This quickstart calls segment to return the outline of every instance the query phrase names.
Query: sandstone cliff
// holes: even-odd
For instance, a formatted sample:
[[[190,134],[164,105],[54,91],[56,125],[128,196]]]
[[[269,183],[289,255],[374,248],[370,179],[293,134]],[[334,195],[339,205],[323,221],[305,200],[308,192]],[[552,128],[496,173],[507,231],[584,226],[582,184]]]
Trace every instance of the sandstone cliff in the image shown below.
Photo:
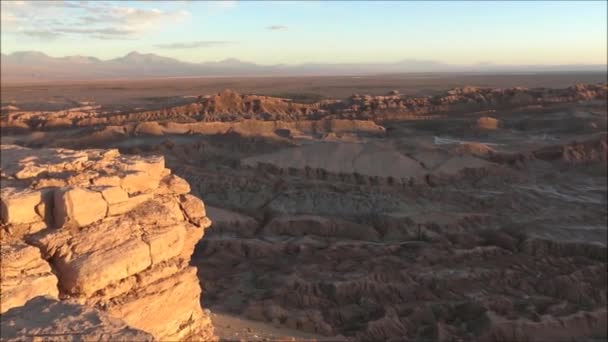
[[[69,340],[70,332],[61,329],[61,324],[73,324],[92,333],[89,338],[113,340],[153,339],[162,340],[181,340],[191,338],[199,340],[213,340],[213,329],[209,318],[200,305],[201,290],[195,268],[188,265],[195,246],[211,223],[206,214],[203,202],[190,194],[189,184],[165,167],[163,157],[122,156],[117,150],[100,150],[30,149],[9,145],[2,145],[1,237],[2,241],[1,294],[0,300],[3,317],[3,338],[23,338],[27,335],[43,334],[54,329],[46,326],[31,327],[26,316],[42,305],[39,296],[47,296],[48,311],[64,313],[48,321]],[[98,321],[101,327],[97,331],[88,331],[91,319]]]

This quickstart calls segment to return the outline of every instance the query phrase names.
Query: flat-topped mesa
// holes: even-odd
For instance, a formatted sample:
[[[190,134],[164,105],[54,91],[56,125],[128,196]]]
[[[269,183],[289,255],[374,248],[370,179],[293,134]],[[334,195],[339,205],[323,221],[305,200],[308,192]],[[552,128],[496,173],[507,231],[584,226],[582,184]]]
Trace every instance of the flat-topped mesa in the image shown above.
[[[44,295],[91,307],[122,320],[131,327],[147,332],[158,340],[181,340],[191,338],[213,341],[213,330],[210,319],[200,306],[201,290],[195,268],[188,265],[195,246],[211,223],[206,216],[203,201],[189,194],[190,185],[166,168],[162,156],[125,156],[114,150],[29,149],[11,145],[1,145],[1,178],[2,258],[2,280],[1,312],[20,307],[35,297]]]

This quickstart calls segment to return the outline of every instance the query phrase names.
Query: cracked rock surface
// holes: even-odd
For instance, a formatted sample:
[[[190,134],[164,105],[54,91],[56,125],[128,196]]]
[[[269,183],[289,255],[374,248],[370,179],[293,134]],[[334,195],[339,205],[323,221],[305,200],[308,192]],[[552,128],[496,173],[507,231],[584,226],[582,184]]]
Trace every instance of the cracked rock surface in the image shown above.
[[[108,340],[182,340],[186,339],[213,340],[214,336],[210,319],[200,306],[201,291],[195,267],[188,265],[195,246],[212,222],[206,217],[203,201],[189,194],[189,184],[164,167],[164,157],[123,156],[116,150],[29,149],[10,145],[2,145],[2,180],[1,215],[2,221],[1,314],[12,319],[9,335],[2,337],[18,339],[33,334],[43,335],[50,331],[61,331],[65,333],[60,339],[68,341],[81,339]],[[44,323],[29,324],[27,317],[39,307],[58,316]],[[64,324],[90,331],[83,337],[61,330]],[[100,326],[90,329],[91,320],[100,322]]]

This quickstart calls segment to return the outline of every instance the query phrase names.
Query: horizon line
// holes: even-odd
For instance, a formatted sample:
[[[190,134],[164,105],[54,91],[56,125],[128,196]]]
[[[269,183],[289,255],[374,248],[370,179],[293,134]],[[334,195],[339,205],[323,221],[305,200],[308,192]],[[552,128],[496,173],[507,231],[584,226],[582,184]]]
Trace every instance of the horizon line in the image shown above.
[[[128,52],[123,55],[118,55],[115,57],[104,59],[95,56],[79,54],[58,56],[49,54],[39,50],[17,50],[10,52],[0,52],[4,56],[10,56],[21,53],[38,53],[50,58],[84,57],[97,59],[101,62],[106,62],[126,57],[134,54],[146,56],[146,55],[171,59],[180,63],[195,65],[209,63],[217,63],[229,61],[234,61],[244,63],[253,64],[257,66],[287,66],[316,65],[385,65],[396,64],[404,62],[419,62],[432,63],[445,66],[459,66],[463,67],[480,66],[488,66],[539,67],[574,66],[604,66],[608,67],[608,62],[604,63],[583,63],[549,64],[519,64],[507,63],[481,62],[466,64],[459,64],[429,59],[405,58],[390,62],[376,62],[372,61],[364,62],[349,62],[345,63],[335,62],[312,62],[290,63],[265,64],[247,61],[234,57],[229,57],[219,60],[212,60],[197,62],[184,61],[180,59],[154,53],[147,53],[134,50]]]

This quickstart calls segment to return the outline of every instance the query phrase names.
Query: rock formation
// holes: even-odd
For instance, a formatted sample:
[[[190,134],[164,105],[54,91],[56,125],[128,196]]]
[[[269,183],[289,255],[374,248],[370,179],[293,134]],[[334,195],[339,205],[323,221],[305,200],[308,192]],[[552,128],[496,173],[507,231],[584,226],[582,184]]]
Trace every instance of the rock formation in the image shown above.
[[[344,101],[332,104],[331,117],[364,119],[369,118],[376,120],[405,118],[409,116],[424,116],[436,113],[472,112],[490,109],[503,109],[539,105],[595,100],[605,100],[608,93],[608,84],[596,85],[585,85],[581,84],[563,89],[550,89],[546,88],[530,89],[522,87],[493,89],[489,88],[468,87],[453,89],[441,95],[422,97],[408,97],[393,93],[386,96],[355,95]]]
[[[51,130],[63,127],[85,127],[97,125],[110,126],[122,126],[129,123],[137,125],[145,121],[191,123],[211,122],[215,124],[220,122],[249,120],[256,121],[298,122],[325,119],[372,120],[376,121],[428,117],[442,113],[465,112],[554,104],[581,101],[605,100],[608,93],[608,84],[600,85],[578,85],[563,89],[550,89],[546,88],[530,89],[521,87],[500,89],[469,87],[453,89],[441,95],[421,97],[411,97],[393,92],[385,96],[355,95],[343,100],[325,100],[310,104],[297,103],[287,99],[266,96],[244,95],[228,90],[215,95],[200,97],[194,103],[148,111],[116,112],[100,112],[98,107],[89,110],[49,112],[31,112],[15,111],[6,114],[0,123],[2,129],[20,129]],[[156,123],[139,125],[139,131],[151,134],[160,134],[160,129]],[[199,126],[198,130],[213,130],[212,126]]]
[[[100,315],[98,321],[109,322],[117,318],[125,323],[104,324],[104,329],[90,331],[86,337],[114,340],[111,335],[117,333],[117,340],[147,339],[151,336],[158,340],[213,339],[213,330],[209,318],[200,305],[201,291],[195,268],[188,265],[195,246],[211,223],[206,216],[203,201],[189,194],[189,184],[166,169],[163,157],[122,156],[117,150],[28,149],[12,145],[2,145],[2,194],[1,198],[2,236],[1,312],[12,318],[18,327],[22,322],[24,330],[11,330],[10,336],[20,338],[24,333],[41,334],[50,331],[48,327],[28,328],[27,315],[42,303],[32,298],[43,296],[60,299],[59,303],[49,302],[47,311],[66,311],[58,326],[69,321],[81,322],[73,328],[89,330],[91,315]],[[140,335],[123,335],[124,324],[142,331]]]

